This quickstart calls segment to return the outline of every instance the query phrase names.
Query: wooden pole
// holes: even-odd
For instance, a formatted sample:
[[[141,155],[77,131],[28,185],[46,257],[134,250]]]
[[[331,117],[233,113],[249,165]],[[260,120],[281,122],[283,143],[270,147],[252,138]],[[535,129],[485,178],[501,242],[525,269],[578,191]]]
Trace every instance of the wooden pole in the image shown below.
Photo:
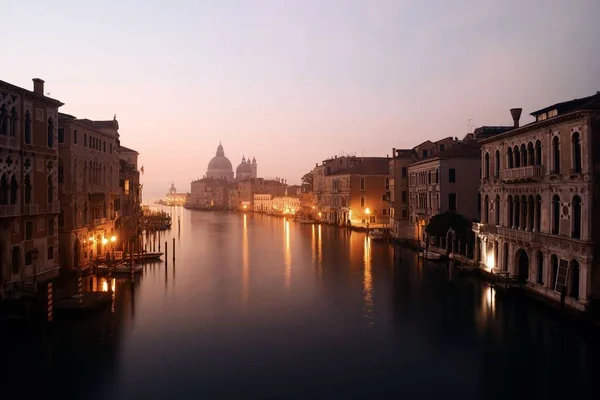
[[[172,247],[173,252],[173,261],[175,261],[175,238],[173,238],[172,240],[173,244],[172,242],[173,248]]]
[[[78,297],[79,305],[82,306],[83,304],[83,283],[82,274],[80,270],[78,270]]]
[[[53,322],[53,295],[52,282],[49,282],[47,288],[47,314],[48,322]]]
[[[169,264],[168,263],[168,243],[169,242],[165,241],[165,265]]]

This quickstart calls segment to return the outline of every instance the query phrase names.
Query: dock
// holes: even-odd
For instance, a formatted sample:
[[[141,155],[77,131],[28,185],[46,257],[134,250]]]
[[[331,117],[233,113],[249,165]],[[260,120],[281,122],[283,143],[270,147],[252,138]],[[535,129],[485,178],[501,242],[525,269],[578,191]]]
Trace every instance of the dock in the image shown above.
[[[56,300],[54,304],[55,310],[58,315],[67,315],[71,316],[78,315],[84,315],[93,311],[95,311],[101,308],[105,305],[110,304],[112,300],[112,292],[83,292],[83,295],[76,295]]]

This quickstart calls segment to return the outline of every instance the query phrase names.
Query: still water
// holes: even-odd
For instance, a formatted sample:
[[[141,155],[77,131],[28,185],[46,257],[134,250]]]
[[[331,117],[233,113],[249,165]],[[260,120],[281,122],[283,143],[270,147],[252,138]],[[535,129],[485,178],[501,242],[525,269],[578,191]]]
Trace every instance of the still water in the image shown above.
[[[593,388],[592,381],[598,377],[599,333],[579,328],[530,300],[497,294],[487,283],[450,273],[445,265],[419,262],[414,253],[382,242],[370,242],[363,233],[343,231],[329,226],[307,225],[267,216],[171,210],[181,216],[181,226],[160,239],[169,243],[168,263],[148,264],[132,289],[127,277],[116,279],[114,304],[102,312],[78,321],[56,324],[52,333],[4,341],[3,382],[21,387],[25,393],[39,392],[69,398],[95,399],[332,398],[421,398],[504,399],[528,394],[540,399],[582,393]],[[176,263],[172,262],[172,234],[176,239]]]

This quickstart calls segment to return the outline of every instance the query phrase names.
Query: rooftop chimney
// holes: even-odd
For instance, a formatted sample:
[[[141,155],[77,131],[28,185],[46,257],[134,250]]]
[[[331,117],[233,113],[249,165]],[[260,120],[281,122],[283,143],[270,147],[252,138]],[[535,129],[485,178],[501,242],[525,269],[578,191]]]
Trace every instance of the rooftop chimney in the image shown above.
[[[35,93],[43,96],[44,94],[44,80],[43,80],[39,78],[33,78],[34,88],[33,90],[34,92]]]
[[[517,128],[519,127],[519,122],[522,111],[522,108],[513,108],[509,110],[511,114],[513,119],[514,127]]]

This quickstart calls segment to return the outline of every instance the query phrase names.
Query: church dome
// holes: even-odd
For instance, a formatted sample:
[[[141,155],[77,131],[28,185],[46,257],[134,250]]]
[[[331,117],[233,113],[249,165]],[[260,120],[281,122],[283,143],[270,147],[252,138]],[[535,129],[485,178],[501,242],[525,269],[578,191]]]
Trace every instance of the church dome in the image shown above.
[[[231,163],[229,159],[223,156],[215,156],[215,157],[211,159],[208,165],[208,170],[229,170],[233,171],[232,163]]]
[[[225,156],[224,152],[223,147],[220,143],[217,149],[216,155],[210,161],[208,165],[206,176],[209,178],[233,180],[233,168],[231,163],[229,159]]]
[[[242,174],[250,174],[252,173],[252,169],[251,164],[243,159],[236,169],[236,173],[239,177]]]

